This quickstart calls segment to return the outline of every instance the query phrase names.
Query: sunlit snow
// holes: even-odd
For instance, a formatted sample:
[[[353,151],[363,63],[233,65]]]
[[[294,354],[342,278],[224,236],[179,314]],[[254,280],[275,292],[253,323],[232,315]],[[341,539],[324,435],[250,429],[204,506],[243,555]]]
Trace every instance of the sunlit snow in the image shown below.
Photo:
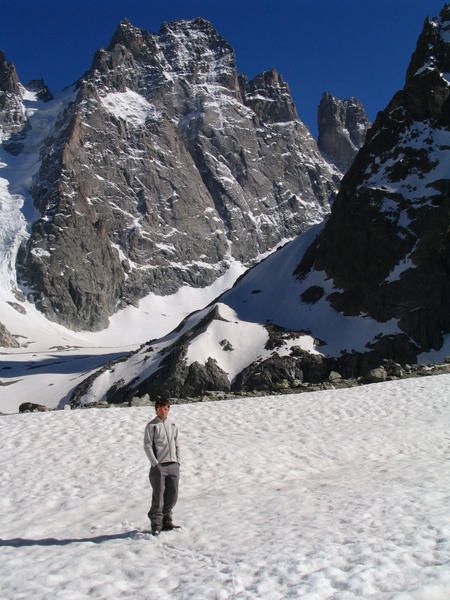
[[[54,599],[193,600],[206,599],[267,600],[446,600],[450,597],[450,563],[449,374],[346,389],[296,395],[173,406],[171,411],[179,427],[182,456],[180,497],[174,516],[183,529],[154,538],[145,533],[150,497],[147,459],[143,450],[143,431],[153,409],[140,408],[67,411],[0,417],[1,452],[0,571],[2,599]]]
[[[211,285],[205,288],[182,287],[174,294],[167,296],[158,296],[152,293],[141,300],[138,307],[128,306],[111,317],[109,327],[103,331],[91,332],[74,332],[48,320],[29,302],[20,303],[27,313],[23,315],[6,302],[2,306],[2,321],[21,343],[22,347],[13,349],[1,348],[0,384],[0,412],[15,412],[21,403],[30,400],[30,387],[33,387],[33,401],[52,407],[61,406],[73,387],[87,377],[92,370],[136,348],[145,341],[163,336],[177,326],[181,320],[194,310],[203,307],[232,285],[246,269],[240,262],[230,260],[229,270]]]
[[[145,124],[147,119],[156,120],[160,115],[155,106],[150,103],[141,95],[127,88],[127,92],[116,92],[110,93],[100,98],[101,103],[108,112],[116,117],[124,120],[134,127],[139,127]]]

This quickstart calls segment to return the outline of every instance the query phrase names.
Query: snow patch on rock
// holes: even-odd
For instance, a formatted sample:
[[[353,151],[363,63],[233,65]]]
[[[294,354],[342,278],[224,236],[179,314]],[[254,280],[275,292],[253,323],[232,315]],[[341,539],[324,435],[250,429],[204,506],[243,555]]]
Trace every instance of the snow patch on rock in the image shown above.
[[[156,120],[161,117],[161,113],[157,110],[155,106],[147,101],[143,96],[129,89],[124,92],[116,92],[110,93],[100,98],[102,106],[112,115],[117,118],[125,121],[133,127],[140,127],[144,126],[147,120]]]

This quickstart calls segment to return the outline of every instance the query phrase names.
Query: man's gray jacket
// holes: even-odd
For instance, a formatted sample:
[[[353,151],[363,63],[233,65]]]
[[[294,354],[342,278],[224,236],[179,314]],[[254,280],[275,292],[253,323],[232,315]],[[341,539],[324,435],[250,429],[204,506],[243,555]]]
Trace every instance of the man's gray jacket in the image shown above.
[[[178,429],[174,422],[168,417],[163,422],[157,415],[153,420],[148,423],[145,430],[144,439],[144,449],[149,459],[151,466],[155,466],[160,463],[173,462],[180,463],[180,459],[178,441]]]

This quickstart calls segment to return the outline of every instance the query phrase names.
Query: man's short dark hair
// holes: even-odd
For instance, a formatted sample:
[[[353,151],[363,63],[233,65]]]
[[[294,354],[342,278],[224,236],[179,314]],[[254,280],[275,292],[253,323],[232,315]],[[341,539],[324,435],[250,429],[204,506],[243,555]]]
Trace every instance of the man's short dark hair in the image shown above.
[[[170,403],[169,399],[157,399],[155,402],[155,409],[159,407],[170,407]]]

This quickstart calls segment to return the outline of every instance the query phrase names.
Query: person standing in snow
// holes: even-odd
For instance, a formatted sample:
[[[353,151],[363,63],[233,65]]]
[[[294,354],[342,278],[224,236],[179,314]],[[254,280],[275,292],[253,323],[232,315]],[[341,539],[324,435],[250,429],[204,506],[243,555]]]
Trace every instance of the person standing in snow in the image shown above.
[[[148,514],[151,524],[152,535],[158,535],[163,530],[170,530],[176,528],[172,520],[172,511],[177,501],[178,493],[180,458],[178,440],[178,428],[169,416],[170,404],[168,400],[157,400],[155,404],[156,417],[146,425],[144,437],[144,449],[151,464],[149,478],[152,489],[152,503]]]

